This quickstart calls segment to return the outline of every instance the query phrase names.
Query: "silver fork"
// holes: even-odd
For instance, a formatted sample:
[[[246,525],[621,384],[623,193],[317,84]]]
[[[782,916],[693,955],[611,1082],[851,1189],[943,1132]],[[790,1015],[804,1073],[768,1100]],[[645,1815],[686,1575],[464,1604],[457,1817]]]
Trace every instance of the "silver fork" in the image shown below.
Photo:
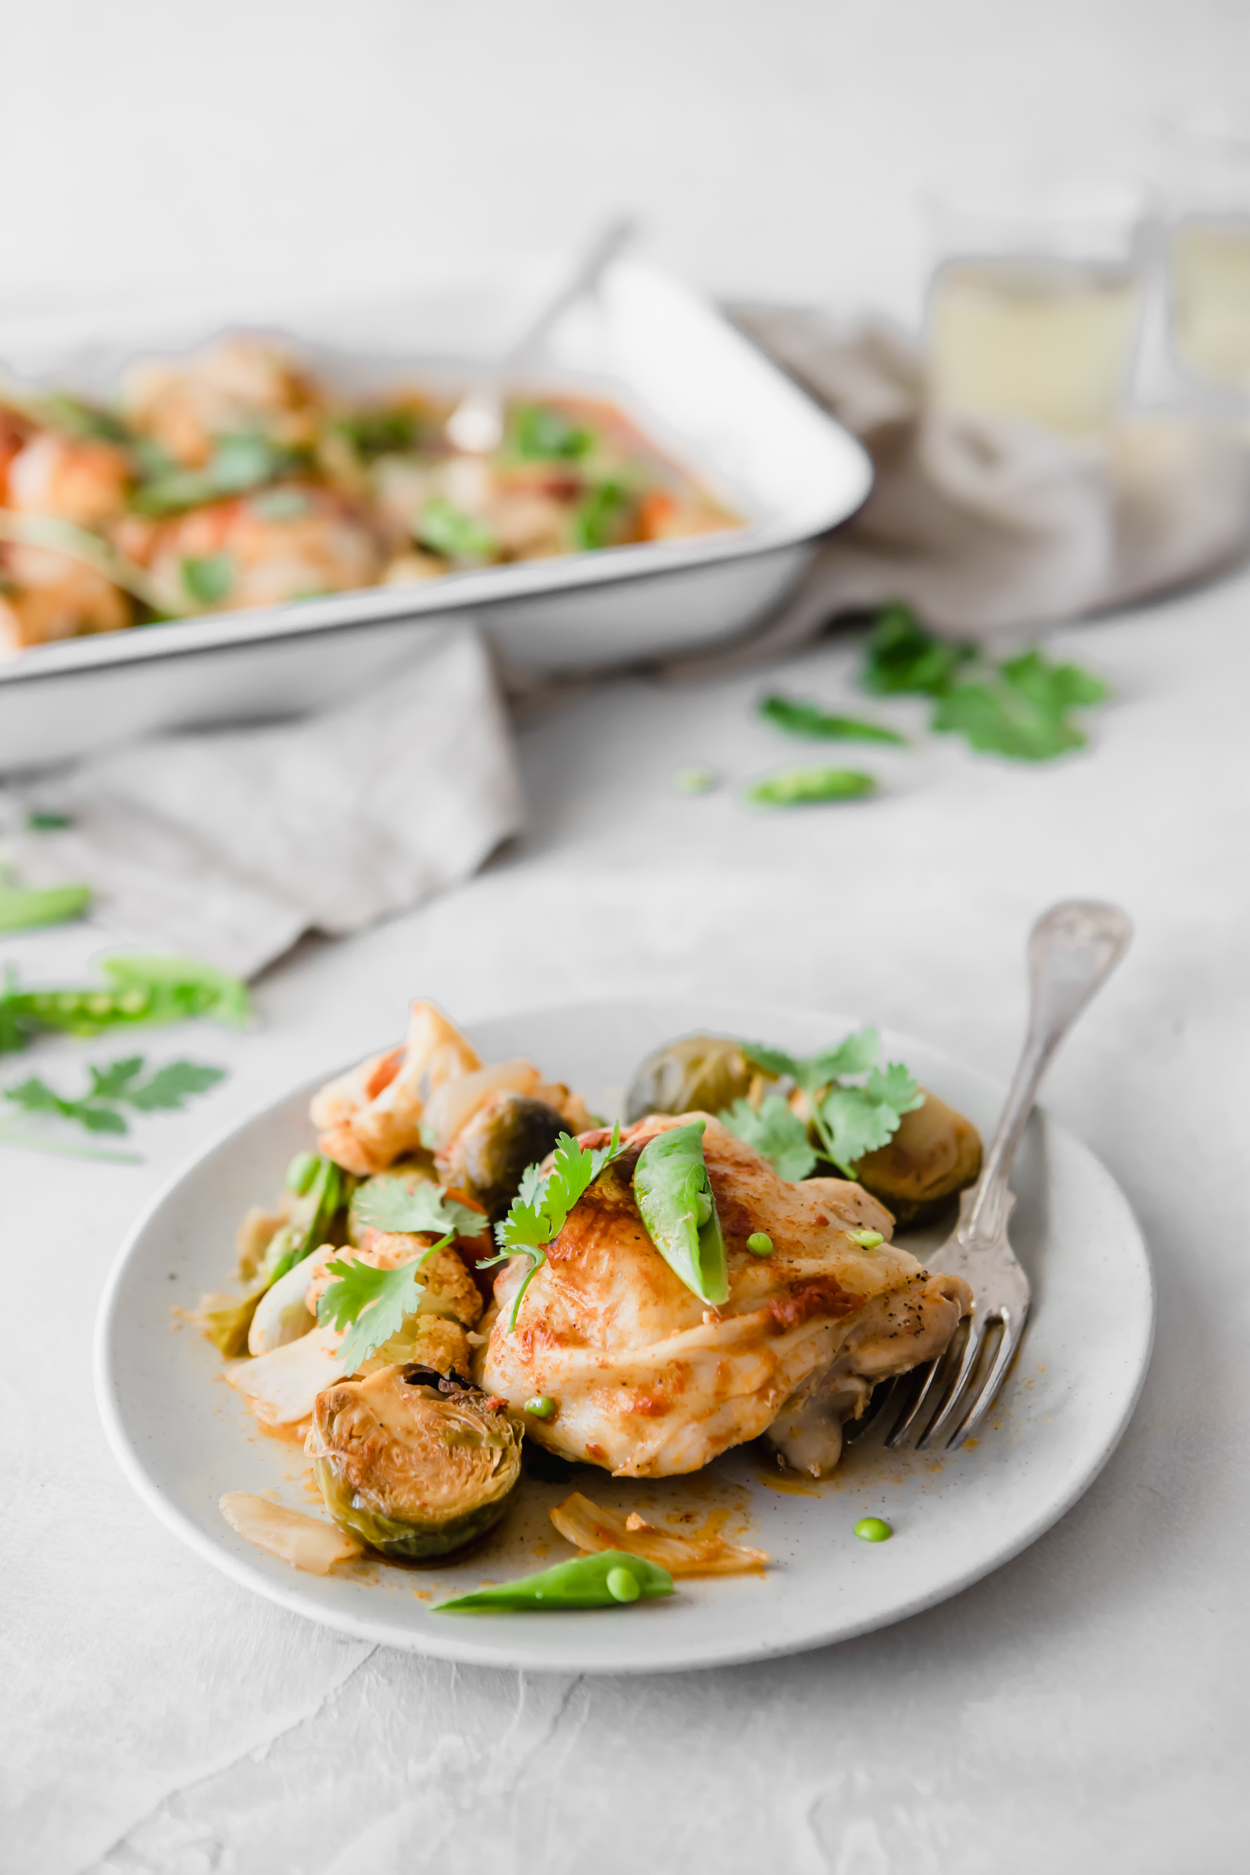
[[[1030,1282],[1010,1247],[1007,1224],[1016,1200],[1007,1181],[1043,1075],[1059,1043],[1114,968],[1131,938],[1131,922],[1118,907],[1076,900],[1052,907],[1033,926],[1028,947],[1031,995],[1030,1018],[1020,1060],[978,1183],[962,1195],[959,1221],[947,1243],[927,1261],[936,1271],[964,1276],[973,1291],[974,1304],[961,1350],[958,1335],[945,1356],[885,1387],[853,1437],[882,1422],[904,1394],[911,1402],[884,1442],[889,1449],[932,1447],[945,1437],[945,1450],[957,1450],[978,1427],[992,1406],[1023,1336],[1030,1306]],[[990,1329],[1001,1330],[992,1358],[985,1360]]]

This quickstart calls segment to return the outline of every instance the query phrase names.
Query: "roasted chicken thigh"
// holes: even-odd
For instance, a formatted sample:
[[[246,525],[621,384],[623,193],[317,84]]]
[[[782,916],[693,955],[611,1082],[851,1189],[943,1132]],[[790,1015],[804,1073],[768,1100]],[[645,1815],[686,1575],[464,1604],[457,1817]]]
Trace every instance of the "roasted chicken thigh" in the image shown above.
[[[515,1258],[499,1274],[488,1342],[478,1362],[482,1384],[518,1411],[536,1394],[556,1402],[553,1417],[527,1419],[528,1436],[566,1458],[591,1462],[624,1476],[661,1476],[693,1472],[733,1446],[768,1432],[788,1462],[821,1475],[838,1461],[843,1420],[860,1412],[873,1384],[941,1353],[972,1300],[959,1277],[928,1274],[910,1253],[889,1241],[894,1220],[856,1183],[836,1179],[782,1180],[765,1158],[706,1114],[648,1117],[626,1132],[627,1148],[577,1204],[524,1295],[514,1331],[507,1332],[511,1304],[528,1264]],[[729,1300],[711,1309],[686,1287],[655,1248],[641,1220],[630,1185],[641,1148],[659,1132],[705,1118],[704,1154],[728,1252]],[[772,1240],[772,1253],[762,1257],[747,1249],[747,1238],[762,1231]],[[607,1133],[582,1134],[582,1145],[601,1146]]]

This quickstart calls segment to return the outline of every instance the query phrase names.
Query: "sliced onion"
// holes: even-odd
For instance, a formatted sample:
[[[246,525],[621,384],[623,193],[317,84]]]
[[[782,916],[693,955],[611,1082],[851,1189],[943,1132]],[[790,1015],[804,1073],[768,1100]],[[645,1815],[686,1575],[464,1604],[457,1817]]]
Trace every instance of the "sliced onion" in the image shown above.
[[[772,1560],[769,1553],[730,1543],[713,1531],[684,1535],[666,1532],[644,1521],[636,1512],[626,1518],[613,1511],[603,1509],[578,1492],[549,1512],[557,1531],[578,1548],[590,1552],[623,1550],[657,1564],[676,1576],[742,1573],[760,1570]]]
[[[305,1572],[325,1576],[335,1564],[363,1554],[363,1545],[337,1527],[252,1494],[238,1492],[222,1495],[218,1507],[235,1531],[255,1546]]]

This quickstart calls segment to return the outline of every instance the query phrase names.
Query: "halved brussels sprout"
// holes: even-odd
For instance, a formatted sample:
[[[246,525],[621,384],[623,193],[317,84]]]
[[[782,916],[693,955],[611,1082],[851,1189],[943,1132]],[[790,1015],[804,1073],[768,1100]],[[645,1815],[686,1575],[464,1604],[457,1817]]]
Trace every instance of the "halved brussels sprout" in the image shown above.
[[[363,1380],[333,1384],[318,1396],[306,1449],[312,1458],[327,1509],[339,1526],[387,1556],[412,1560],[448,1554],[486,1533],[504,1514],[520,1479],[522,1436],[503,1409],[454,1371],[446,1375],[433,1368],[409,1363],[387,1367]]]
[[[744,1057],[738,1040],[698,1033],[669,1043],[650,1054],[636,1071],[625,1101],[625,1121],[630,1124],[650,1114],[679,1114],[701,1110],[715,1115],[749,1093],[755,1079],[771,1080]]]
[[[924,1105],[903,1115],[899,1128],[887,1145],[862,1157],[854,1167],[857,1181],[892,1212],[899,1226],[923,1222],[939,1214],[960,1191],[974,1183],[982,1167],[982,1141],[971,1121],[923,1088]]]
[[[492,1223],[504,1218],[518,1190],[521,1177],[528,1165],[541,1163],[554,1148],[560,1135],[570,1129],[558,1111],[538,1099],[512,1092],[496,1093],[468,1122],[439,1159],[439,1170],[446,1183],[481,1205]]]

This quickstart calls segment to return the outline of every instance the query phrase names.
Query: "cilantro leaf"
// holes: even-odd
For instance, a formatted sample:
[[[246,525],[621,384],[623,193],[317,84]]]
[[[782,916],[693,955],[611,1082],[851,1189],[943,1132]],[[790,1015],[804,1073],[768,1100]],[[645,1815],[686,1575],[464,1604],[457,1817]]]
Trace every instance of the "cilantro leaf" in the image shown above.
[[[518,453],[523,459],[566,461],[580,459],[594,446],[594,435],[589,429],[572,421],[561,412],[550,407],[531,405],[518,408],[512,418],[513,439]]]
[[[868,1076],[865,1087],[872,1097],[893,1109],[899,1116],[924,1106],[925,1097],[919,1090],[915,1078],[902,1063],[891,1063],[883,1070],[874,1066]]]
[[[738,1138],[758,1151],[772,1164],[779,1177],[795,1183],[805,1178],[816,1164],[816,1154],[808,1142],[806,1123],[791,1109],[783,1097],[773,1094],[765,1097],[758,1111],[741,1097],[717,1116],[722,1124]]]
[[[829,1132],[829,1156],[840,1169],[849,1169],[862,1156],[885,1145],[897,1130],[900,1116],[885,1103],[874,1098],[865,1088],[851,1087],[836,1087],[820,1104],[820,1116]]]
[[[779,770],[759,780],[746,789],[746,799],[758,805],[777,807],[810,805],[862,798],[875,792],[878,785],[873,777],[860,771],[824,766],[809,766]]]
[[[344,1362],[352,1372],[401,1328],[405,1316],[415,1312],[425,1289],[417,1277],[424,1264],[452,1240],[449,1234],[413,1262],[385,1271],[358,1260],[337,1259],[326,1266],[337,1279],[320,1297],[317,1312],[319,1322],[350,1329],[339,1349]]]
[[[445,1196],[445,1187],[423,1181],[410,1191],[401,1179],[382,1177],[369,1181],[356,1195],[353,1208],[357,1223],[385,1232],[438,1235],[448,1232],[475,1237],[487,1228],[487,1220],[481,1213]]]
[[[117,1061],[102,1069],[89,1064],[88,1071],[92,1084],[90,1098],[126,1098],[125,1090],[142,1071],[144,1064],[143,1056],[136,1056]]]
[[[182,582],[189,596],[201,605],[215,605],[226,598],[233,584],[235,567],[233,555],[224,552],[212,555],[183,557],[181,564]]]
[[[976,654],[971,646],[946,643],[924,629],[907,606],[896,604],[883,608],[866,643],[859,679],[860,687],[873,694],[922,694],[937,697],[943,695],[956,671]]]
[[[494,1227],[498,1254],[478,1261],[478,1268],[492,1267],[518,1254],[527,1256],[531,1263],[514,1299],[507,1332],[514,1331],[521,1301],[532,1279],[546,1259],[545,1245],[557,1238],[574,1208],[591,1184],[623,1150],[617,1123],[607,1145],[593,1150],[584,1149],[575,1137],[563,1132],[557,1142],[551,1171],[544,1176],[536,1165],[527,1167],[507,1216]]]
[[[869,1026],[844,1038],[836,1047],[824,1050],[808,1057],[796,1058],[782,1051],[768,1048],[760,1044],[743,1042],[739,1045],[746,1058],[769,1073],[779,1076],[789,1075],[802,1090],[811,1093],[839,1076],[864,1071],[875,1061],[879,1048],[879,1035],[875,1027]]]
[[[768,695],[757,704],[758,714],[777,728],[788,734],[815,739],[857,740],[906,747],[906,738],[890,728],[856,718],[828,713],[810,701],[788,699],[779,695]]]
[[[582,499],[573,515],[573,538],[575,547],[584,551],[602,549],[613,543],[627,500],[627,490],[619,482],[608,480],[591,489]]]
[[[224,1069],[178,1059],[156,1070],[146,1082],[116,1096],[142,1112],[180,1110],[188,1098],[208,1090],[226,1076]]]
[[[54,1114],[94,1132],[127,1133],[127,1121],[118,1109],[125,1104],[139,1111],[167,1110],[181,1107],[186,1097],[206,1090],[224,1077],[224,1070],[183,1061],[173,1062],[155,1071],[146,1082],[139,1081],[144,1065],[143,1057],[131,1057],[112,1063],[105,1069],[89,1066],[90,1089],[81,1099],[66,1099],[36,1076],[3,1092],[3,1097],[30,1112]]]
[[[462,510],[446,498],[439,496],[426,503],[413,531],[420,544],[453,561],[474,564],[490,559],[497,551],[497,543],[491,530],[481,521]]]

